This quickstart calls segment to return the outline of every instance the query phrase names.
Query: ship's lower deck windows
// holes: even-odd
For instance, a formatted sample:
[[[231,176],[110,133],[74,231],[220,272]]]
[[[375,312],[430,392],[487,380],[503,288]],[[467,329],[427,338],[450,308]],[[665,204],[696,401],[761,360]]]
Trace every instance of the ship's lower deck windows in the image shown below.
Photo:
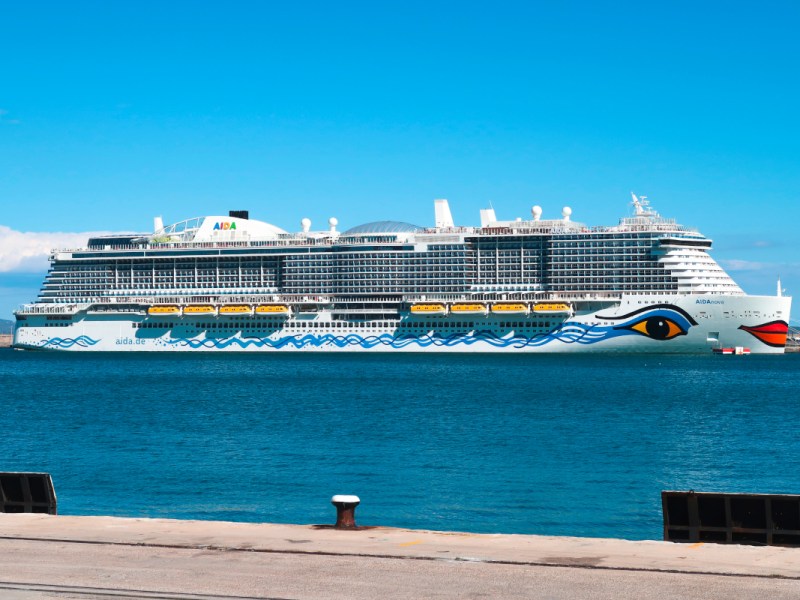
[[[548,329],[552,326],[557,326],[559,322],[504,321],[500,323],[467,321],[463,322],[428,322],[378,321],[327,321],[289,322],[279,319],[267,319],[249,320],[193,322],[156,321],[131,323],[132,329],[179,329],[184,332],[193,331],[216,330],[232,331],[268,329],[272,330],[345,329],[376,329],[392,328],[400,330],[420,332],[435,331],[444,331],[448,332],[461,331],[467,332],[475,330],[489,331],[496,330],[515,330]],[[44,324],[45,328],[69,325],[67,323],[49,322]],[[586,323],[591,326],[599,323]],[[25,322],[18,325],[25,326]]]
[[[132,325],[134,329],[144,328],[149,329],[169,329],[174,328],[177,324],[170,322],[146,322],[142,323],[135,323]]]

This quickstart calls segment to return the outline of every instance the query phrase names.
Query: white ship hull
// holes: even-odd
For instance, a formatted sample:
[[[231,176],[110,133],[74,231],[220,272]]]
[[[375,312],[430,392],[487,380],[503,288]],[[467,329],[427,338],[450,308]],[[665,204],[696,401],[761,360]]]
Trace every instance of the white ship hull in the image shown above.
[[[707,354],[719,347],[746,347],[754,354],[783,353],[792,298],[736,295],[647,295],[626,295],[618,302],[583,300],[572,301],[573,314],[483,315],[413,315],[401,312],[396,319],[359,323],[336,321],[328,308],[262,325],[252,315],[237,317],[180,316],[172,320],[147,316],[145,311],[133,314],[100,314],[83,310],[70,315],[25,314],[16,327],[14,339],[15,348],[63,351],[256,352],[284,351],[403,352],[601,352]]]

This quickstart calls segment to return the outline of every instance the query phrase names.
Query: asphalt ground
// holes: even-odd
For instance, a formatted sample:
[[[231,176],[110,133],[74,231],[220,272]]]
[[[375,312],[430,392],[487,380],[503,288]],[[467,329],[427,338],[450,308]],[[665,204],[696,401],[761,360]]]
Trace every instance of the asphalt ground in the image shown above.
[[[318,526],[82,517],[0,514],[0,600],[145,598],[174,599],[246,599],[505,598],[589,598],[593,600],[637,598],[800,598],[800,549],[706,544],[680,544],[584,538],[434,532],[375,527],[346,532]]]

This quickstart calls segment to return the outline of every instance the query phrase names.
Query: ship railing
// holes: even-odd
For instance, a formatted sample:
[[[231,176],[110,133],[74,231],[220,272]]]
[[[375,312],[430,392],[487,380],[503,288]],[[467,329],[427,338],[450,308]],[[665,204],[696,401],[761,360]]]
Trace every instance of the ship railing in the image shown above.
[[[419,294],[407,295],[402,298],[406,302],[474,302],[478,301],[489,302],[525,301],[530,302],[555,301],[618,301],[622,298],[620,293],[612,292],[587,292],[583,293],[567,292],[539,292],[517,291],[500,291],[494,292],[483,291],[466,294]]]
[[[364,314],[382,314],[395,311],[397,307],[387,307],[385,308],[353,308],[331,309],[329,312],[332,314],[349,314],[353,313]]]
[[[478,228],[466,226],[454,226],[452,227],[430,228],[424,228],[418,233],[429,234],[468,234],[476,232]]]
[[[651,232],[684,233],[699,234],[699,231],[695,228],[684,226],[673,222],[665,223],[633,223],[623,222],[616,226],[597,226],[589,228],[588,231],[592,233],[609,233],[632,232]]]
[[[330,296],[323,295],[303,294],[291,295],[272,293],[264,294],[188,294],[166,295],[136,295],[107,297],[87,299],[90,303],[109,304],[179,305],[194,304],[248,304],[271,303],[294,304],[328,304],[333,301]]]
[[[656,221],[649,221],[645,219],[632,221],[624,220],[617,226],[588,226],[575,222],[552,221],[544,222],[528,221],[512,222],[507,224],[480,228],[471,228],[465,233],[479,233],[485,235],[505,235],[528,234],[533,233],[559,235],[582,233],[616,233],[639,232],[678,233],[688,233],[698,235],[698,229],[677,224],[673,219],[664,219]],[[430,233],[436,230],[425,230],[425,233]]]
[[[427,228],[419,232],[425,241],[436,241],[436,236],[442,236],[442,241],[454,241],[454,236],[479,234],[490,235],[523,233],[527,232],[559,234],[588,233],[658,232],[669,233],[686,233],[699,234],[697,229],[677,224],[674,219],[660,219],[653,221],[648,218],[623,218],[618,226],[599,226],[587,227],[581,224],[570,222],[557,222],[540,225],[533,221],[516,222],[500,227],[477,228],[473,227]],[[156,242],[132,244],[115,244],[94,247],[59,248],[51,250],[51,258],[59,253],[92,252],[150,250],[199,249],[253,248],[272,247],[316,247],[360,242],[360,238],[340,235],[319,237],[291,234],[285,237],[269,240],[210,241],[202,242]],[[367,244],[372,245],[395,245],[403,241],[386,236],[386,239],[370,238]]]
[[[51,255],[62,253],[86,252],[129,251],[150,251],[192,249],[192,250],[203,249],[215,250],[232,248],[303,247],[316,247],[361,242],[361,240],[349,237],[324,237],[320,238],[297,236],[299,237],[272,240],[222,241],[196,242],[158,242],[146,244],[127,244],[96,247],[61,248],[52,250]],[[395,239],[369,239],[367,245],[396,245],[403,241]]]
[[[337,305],[395,305],[404,301],[404,297],[401,294],[393,297],[364,297],[336,296],[332,297],[331,302]]]
[[[18,314],[23,314],[30,315],[34,314],[51,315],[60,315],[73,314],[87,305],[74,303],[72,304],[22,304],[15,312]]]
[[[273,294],[257,295],[209,295],[205,295],[183,294],[185,295],[161,296],[134,296],[117,299],[116,302],[123,302],[153,305],[171,305],[175,304],[179,305],[196,304],[239,304],[272,303],[277,302],[277,296]]]

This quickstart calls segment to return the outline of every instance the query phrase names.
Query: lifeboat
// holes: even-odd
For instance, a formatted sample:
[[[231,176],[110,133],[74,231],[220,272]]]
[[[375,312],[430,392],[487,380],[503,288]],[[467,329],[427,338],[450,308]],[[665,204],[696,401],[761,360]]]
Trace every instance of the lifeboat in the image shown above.
[[[187,305],[183,310],[184,315],[216,315],[216,308],[211,305]]]
[[[255,307],[255,313],[261,315],[285,316],[289,316],[291,312],[290,308],[286,305],[276,304],[262,304]]]
[[[487,310],[487,306],[479,303],[464,303],[462,304],[454,304],[450,306],[450,314],[486,314]]]
[[[252,308],[247,305],[227,305],[220,307],[219,312],[220,315],[235,315],[252,314]]]
[[[533,308],[533,313],[558,314],[567,314],[571,313],[571,307],[565,303],[536,303]]]
[[[414,304],[410,307],[410,313],[418,315],[444,315],[447,313],[447,309],[444,304],[436,303],[420,303]]]
[[[170,305],[158,305],[154,306],[150,306],[148,309],[148,315],[157,316],[173,316],[181,314],[181,310],[178,306]]]
[[[492,305],[491,310],[492,314],[528,314],[528,308],[527,304],[521,303],[497,303]]]

